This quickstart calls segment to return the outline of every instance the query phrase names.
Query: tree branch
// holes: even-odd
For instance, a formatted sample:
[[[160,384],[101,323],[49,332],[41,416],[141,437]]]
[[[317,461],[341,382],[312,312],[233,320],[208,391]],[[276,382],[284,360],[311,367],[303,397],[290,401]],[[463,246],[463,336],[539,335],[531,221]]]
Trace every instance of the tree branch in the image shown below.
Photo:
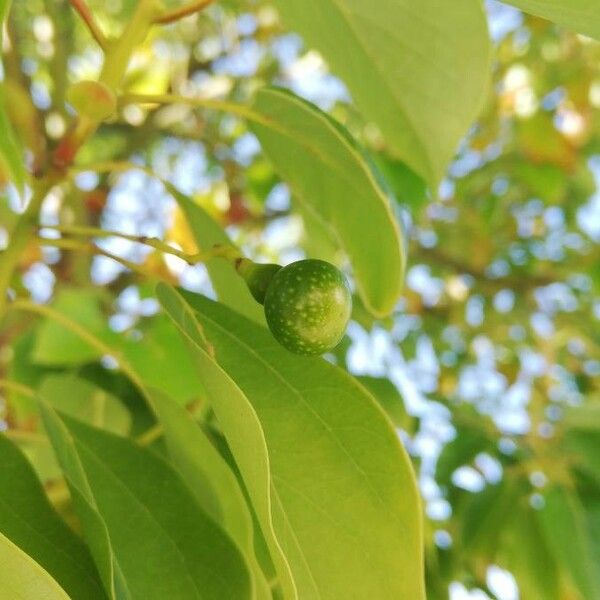
[[[142,94],[134,94],[128,93],[119,97],[119,101],[121,105],[130,103],[145,104],[182,104],[198,108],[204,108],[229,113],[252,121],[277,130],[287,133],[271,119],[255,111],[248,106],[225,100],[192,97],[173,94],[158,94],[154,95]]]
[[[71,5],[78,13],[88,28],[92,36],[103,50],[106,50],[108,46],[107,40],[104,34],[95,21],[92,13],[84,0],[69,0]]]
[[[192,14],[196,13],[202,10],[213,2],[213,0],[196,0],[196,1],[173,10],[165,12],[157,17],[154,21],[155,24],[168,24],[174,22]]]
[[[192,254],[188,254],[173,247],[158,238],[138,235],[134,235],[92,227],[84,226],[54,225],[56,226],[43,226],[42,229],[49,229],[57,231],[63,234],[68,234],[76,236],[91,237],[118,237],[133,242],[149,246],[162,253],[173,255],[191,265],[206,261],[217,257],[234,262],[241,257],[239,251],[232,246],[222,245],[215,245],[209,250]],[[38,238],[45,242],[48,238]],[[56,240],[48,240],[52,242]]]

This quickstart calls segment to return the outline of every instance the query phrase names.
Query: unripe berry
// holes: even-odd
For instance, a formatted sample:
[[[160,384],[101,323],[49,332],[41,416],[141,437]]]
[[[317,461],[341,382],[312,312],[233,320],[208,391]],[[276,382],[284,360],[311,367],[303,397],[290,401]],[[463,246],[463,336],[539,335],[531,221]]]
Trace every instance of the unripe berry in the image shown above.
[[[333,265],[322,260],[308,259],[293,263],[277,271],[272,278],[265,295],[264,304],[266,320],[273,335],[285,348],[294,353],[306,355],[319,355],[332,349],[338,344],[343,336],[350,318],[352,306],[351,292],[345,276]]]

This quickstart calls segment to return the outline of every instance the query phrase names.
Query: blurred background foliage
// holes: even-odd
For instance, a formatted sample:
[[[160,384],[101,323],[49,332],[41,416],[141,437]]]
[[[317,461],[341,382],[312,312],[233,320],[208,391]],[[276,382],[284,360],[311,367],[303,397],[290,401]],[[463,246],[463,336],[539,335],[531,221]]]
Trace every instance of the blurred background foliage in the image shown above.
[[[398,217],[409,234],[409,265],[404,296],[392,318],[375,322],[358,302],[347,338],[329,359],[359,376],[390,414],[413,458],[424,500],[428,598],[483,598],[539,600],[596,600],[600,593],[600,43],[493,1],[486,4],[495,50],[491,89],[482,115],[465,138],[437,193],[429,194],[423,181],[389,154],[380,133],[353,110],[347,90],[316,53],[283,28],[270,4],[245,0],[223,0],[206,11],[155,31],[135,56],[125,86],[130,93],[169,93],[248,100],[259,86],[272,83],[288,87],[335,115],[364,145],[389,186]],[[345,264],[330,233],[298,206],[260,151],[258,142],[240,118],[175,104],[157,109],[128,104],[89,141],[77,158],[80,165],[129,160],[148,167],[204,207],[252,259],[288,262],[306,255]],[[65,252],[32,242],[20,263],[19,290],[41,303],[51,302],[107,342],[119,348],[142,374],[184,404],[198,394],[201,384],[177,334],[157,310],[151,283],[106,257]],[[68,124],[71,112],[63,97],[68,83],[98,77],[102,55],[65,0],[14,2],[4,41],[3,98],[33,172],[43,166]],[[23,316],[12,318],[0,334],[0,376],[34,388],[43,385],[64,411],[72,410],[58,392],[76,372],[91,384],[72,393],[95,402],[102,393],[102,412],[86,416],[115,431],[143,431],[152,420],[141,401],[107,358],[51,322],[34,326]],[[56,187],[43,206],[44,224],[76,222],[165,239],[190,253],[196,245],[181,213],[159,181],[137,171],[105,176],[82,170],[71,186]],[[24,447],[50,492],[57,473],[26,392],[13,387],[4,391],[4,423]],[[123,239],[98,242],[106,250],[132,260],[157,276],[209,295],[213,294],[206,270]],[[129,0],[89,1],[106,34],[118,33],[135,3]],[[0,199],[0,245],[6,242],[22,202],[12,186],[3,186]]]

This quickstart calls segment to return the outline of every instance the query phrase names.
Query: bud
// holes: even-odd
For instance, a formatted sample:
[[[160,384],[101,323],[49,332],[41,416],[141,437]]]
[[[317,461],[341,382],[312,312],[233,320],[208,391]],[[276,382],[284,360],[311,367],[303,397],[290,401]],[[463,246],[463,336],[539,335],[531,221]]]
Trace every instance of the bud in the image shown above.
[[[116,109],[116,97],[113,91],[102,82],[85,80],[76,83],[69,87],[66,94],[67,100],[79,115],[87,117],[95,121],[103,121],[112,115]]]

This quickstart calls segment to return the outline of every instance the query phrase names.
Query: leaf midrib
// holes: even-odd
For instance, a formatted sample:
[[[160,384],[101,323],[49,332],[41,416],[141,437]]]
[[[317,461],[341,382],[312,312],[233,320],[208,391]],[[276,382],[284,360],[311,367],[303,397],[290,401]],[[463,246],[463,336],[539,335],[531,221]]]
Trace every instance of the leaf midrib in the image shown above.
[[[343,443],[334,432],[335,431],[314,409],[306,400],[300,391],[293,386],[275,367],[263,359],[254,349],[210,317],[204,313],[201,315],[206,319],[214,326],[240,345],[255,358],[282,383],[284,387],[287,387],[322,425],[336,443],[353,466],[361,479],[365,482],[382,507],[385,507],[385,502],[377,489],[372,484],[365,470],[360,467]]]
[[[70,564],[72,564],[77,571],[84,575],[85,578],[96,587],[98,587],[98,583],[95,579],[91,577],[87,570],[79,568],[79,564],[73,560],[72,555],[58,545],[51,539],[41,532],[28,521],[9,504],[4,498],[0,497],[0,504],[6,507],[15,520],[23,524],[29,530],[34,533],[58,553],[64,556]],[[9,540],[10,538],[3,533]]]
[[[133,494],[129,490],[123,481],[117,476],[113,472],[100,458],[96,458],[95,454],[80,440],[78,438],[77,443],[83,451],[88,453],[90,458],[97,463],[100,468],[107,473],[109,477],[115,479],[118,485],[124,490],[126,494],[133,498],[134,502],[139,505],[141,509],[149,515],[151,521],[155,522],[158,528],[175,548],[175,554],[178,554],[184,566],[184,571],[189,579],[197,595],[196,597],[200,600],[199,591],[193,579],[189,573],[186,562],[177,545],[171,538],[162,525],[155,520],[147,507]]]
[[[296,547],[300,555],[311,580],[314,590],[317,595],[317,598],[321,599],[322,597],[320,590],[305,553],[299,541],[294,527],[292,524],[284,507],[278,492],[274,484],[270,486],[274,498],[279,506],[283,517],[288,526],[290,532],[293,537]],[[276,479],[274,475],[272,479]]]
[[[90,459],[94,461],[103,471],[121,487],[125,494],[129,496],[146,514],[150,519],[165,536],[168,541],[172,544],[184,567],[184,572],[189,579],[197,595],[198,600],[202,600],[202,596],[196,582],[193,577],[189,569],[188,561],[176,542],[170,534],[154,516],[149,507],[144,503],[142,498],[138,497],[127,485],[125,481],[99,456],[92,451],[79,437],[76,442],[80,446],[83,451],[88,453]],[[217,579],[224,583],[226,588],[229,588],[229,581],[219,572],[212,572],[217,575]]]
[[[432,161],[428,149],[423,143],[411,116],[406,110],[386,77],[385,69],[379,64],[378,57],[372,53],[357,31],[350,16],[344,9],[342,3],[338,0],[330,0],[332,4],[337,10],[340,15],[357,41],[359,47],[361,47],[364,53],[375,69],[388,92],[402,110],[402,112],[414,138],[418,143],[423,153],[429,177],[436,177],[436,171],[433,166]]]

